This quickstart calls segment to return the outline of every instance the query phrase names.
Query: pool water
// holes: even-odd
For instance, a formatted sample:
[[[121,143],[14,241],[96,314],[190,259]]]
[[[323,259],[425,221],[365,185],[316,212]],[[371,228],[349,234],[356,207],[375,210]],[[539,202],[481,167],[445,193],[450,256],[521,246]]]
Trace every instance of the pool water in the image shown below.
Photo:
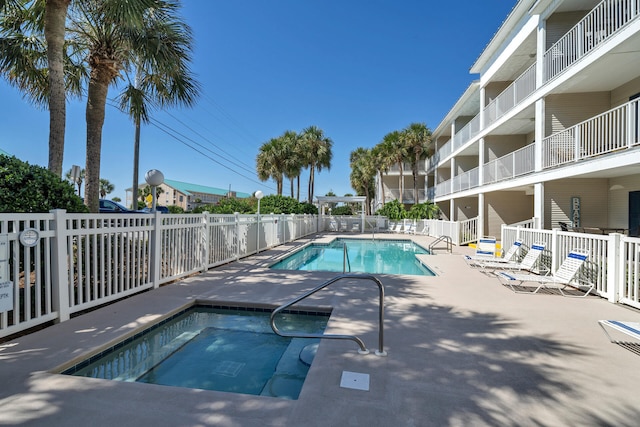
[[[270,325],[270,311],[255,309],[248,311],[198,306],[146,331],[63,372],[69,375],[174,386],[294,399],[298,397],[317,347],[318,339],[286,338],[274,334]],[[283,313],[276,321],[280,329],[289,332],[322,333],[328,320],[328,314]]]
[[[429,276],[435,275],[429,268],[416,259],[416,254],[429,254],[429,251],[409,240],[381,240],[359,239],[337,239],[329,244],[320,244],[314,243],[272,265],[271,269],[294,270],[327,271],[343,272],[344,264],[344,244],[347,249],[347,255],[346,272],[358,272],[374,274],[399,274]]]

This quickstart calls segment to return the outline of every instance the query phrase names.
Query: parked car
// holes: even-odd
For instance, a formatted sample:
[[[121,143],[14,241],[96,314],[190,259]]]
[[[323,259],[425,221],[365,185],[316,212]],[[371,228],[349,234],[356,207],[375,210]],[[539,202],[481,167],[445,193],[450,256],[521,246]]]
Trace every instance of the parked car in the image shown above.
[[[116,202],[110,200],[104,199],[99,199],[99,212],[102,213],[143,213],[143,211],[129,209]]]
[[[165,206],[156,206],[156,210],[160,212],[161,213],[166,213],[166,214],[170,213],[169,208]],[[152,209],[148,207],[146,207],[142,209],[142,210],[147,213],[152,213]]]

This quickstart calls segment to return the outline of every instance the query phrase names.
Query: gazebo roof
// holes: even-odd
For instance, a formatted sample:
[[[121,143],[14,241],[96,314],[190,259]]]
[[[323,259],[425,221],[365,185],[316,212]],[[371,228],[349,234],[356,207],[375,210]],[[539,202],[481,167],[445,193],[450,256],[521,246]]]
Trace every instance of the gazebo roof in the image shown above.
[[[315,196],[319,203],[329,203],[350,202],[366,202],[366,196]]]

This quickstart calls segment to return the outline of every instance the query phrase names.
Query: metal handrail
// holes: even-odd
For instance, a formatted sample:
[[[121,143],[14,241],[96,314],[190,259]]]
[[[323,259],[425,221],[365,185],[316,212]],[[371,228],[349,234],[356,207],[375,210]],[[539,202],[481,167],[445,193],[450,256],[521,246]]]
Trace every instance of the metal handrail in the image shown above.
[[[352,279],[370,280],[375,282],[379,289],[379,349],[375,351],[375,355],[382,356],[388,355],[383,348],[384,330],[383,332],[384,310],[384,287],[380,280],[371,275],[355,274],[342,274],[331,279],[287,303],[275,309],[271,314],[270,319],[270,323],[273,330],[279,336],[295,338],[345,339],[354,341],[360,347],[358,351],[361,354],[368,354],[369,352],[364,343],[359,337],[352,335],[322,334],[312,334],[286,333],[279,330],[275,324],[275,316],[280,312],[304,299],[321,290],[338,281],[345,278]]]
[[[439,242],[444,241],[447,243],[447,249],[451,254],[452,250],[452,245],[453,247],[452,238],[449,236],[444,235],[440,236],[433,242],[428,246],[428,250],[431,252]]]
[[[349,270],[347,271],[351,272],[351,268],[349,256],[348,257],[347,244],[345,243],[343,243],[343,273],[347,272],[346,268],[348,264]]]

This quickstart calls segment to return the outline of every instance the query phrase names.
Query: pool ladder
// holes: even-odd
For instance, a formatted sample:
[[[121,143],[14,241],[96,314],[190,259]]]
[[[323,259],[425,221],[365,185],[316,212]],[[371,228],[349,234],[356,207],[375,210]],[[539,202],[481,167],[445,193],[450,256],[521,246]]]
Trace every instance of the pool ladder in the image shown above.
[[[343,273],[347,273],[347,265],[348,267],[348,271],[351,272],[351,268],[349,256],[348,257],[347,244],[343,242]]]
[[[446,243],[446,247],[449,253],[451,253],[453,244],[450,236],[443,235],[438,237],[435,241],[431,243],[428,247],[429,252],[433,252],[437,244],[444,241]]]
[[[375,354],[379,356],[385,356],[388,354],[384,350],[384,346],[383,342],[384,338],[383,324],[384,318],[384,287],[380,280],[371,275],[359,274],[342,274],[327,281],[298,297],[284,304],[277,308],[271,313],[270,322],[272,329],[276,334],[284,337],[297,338],[311,338],[351,340],[357,343],[359,347],[358,353],[363,354],[368,354],[369,352],[364,343],[360,338],[354,335],[320,334],[290,333],[283,332],[279,330],[275,323],[276,315],[291,306],[342,279],[348,279],[369,280],[375,282],[379,289],[379,344]]]

